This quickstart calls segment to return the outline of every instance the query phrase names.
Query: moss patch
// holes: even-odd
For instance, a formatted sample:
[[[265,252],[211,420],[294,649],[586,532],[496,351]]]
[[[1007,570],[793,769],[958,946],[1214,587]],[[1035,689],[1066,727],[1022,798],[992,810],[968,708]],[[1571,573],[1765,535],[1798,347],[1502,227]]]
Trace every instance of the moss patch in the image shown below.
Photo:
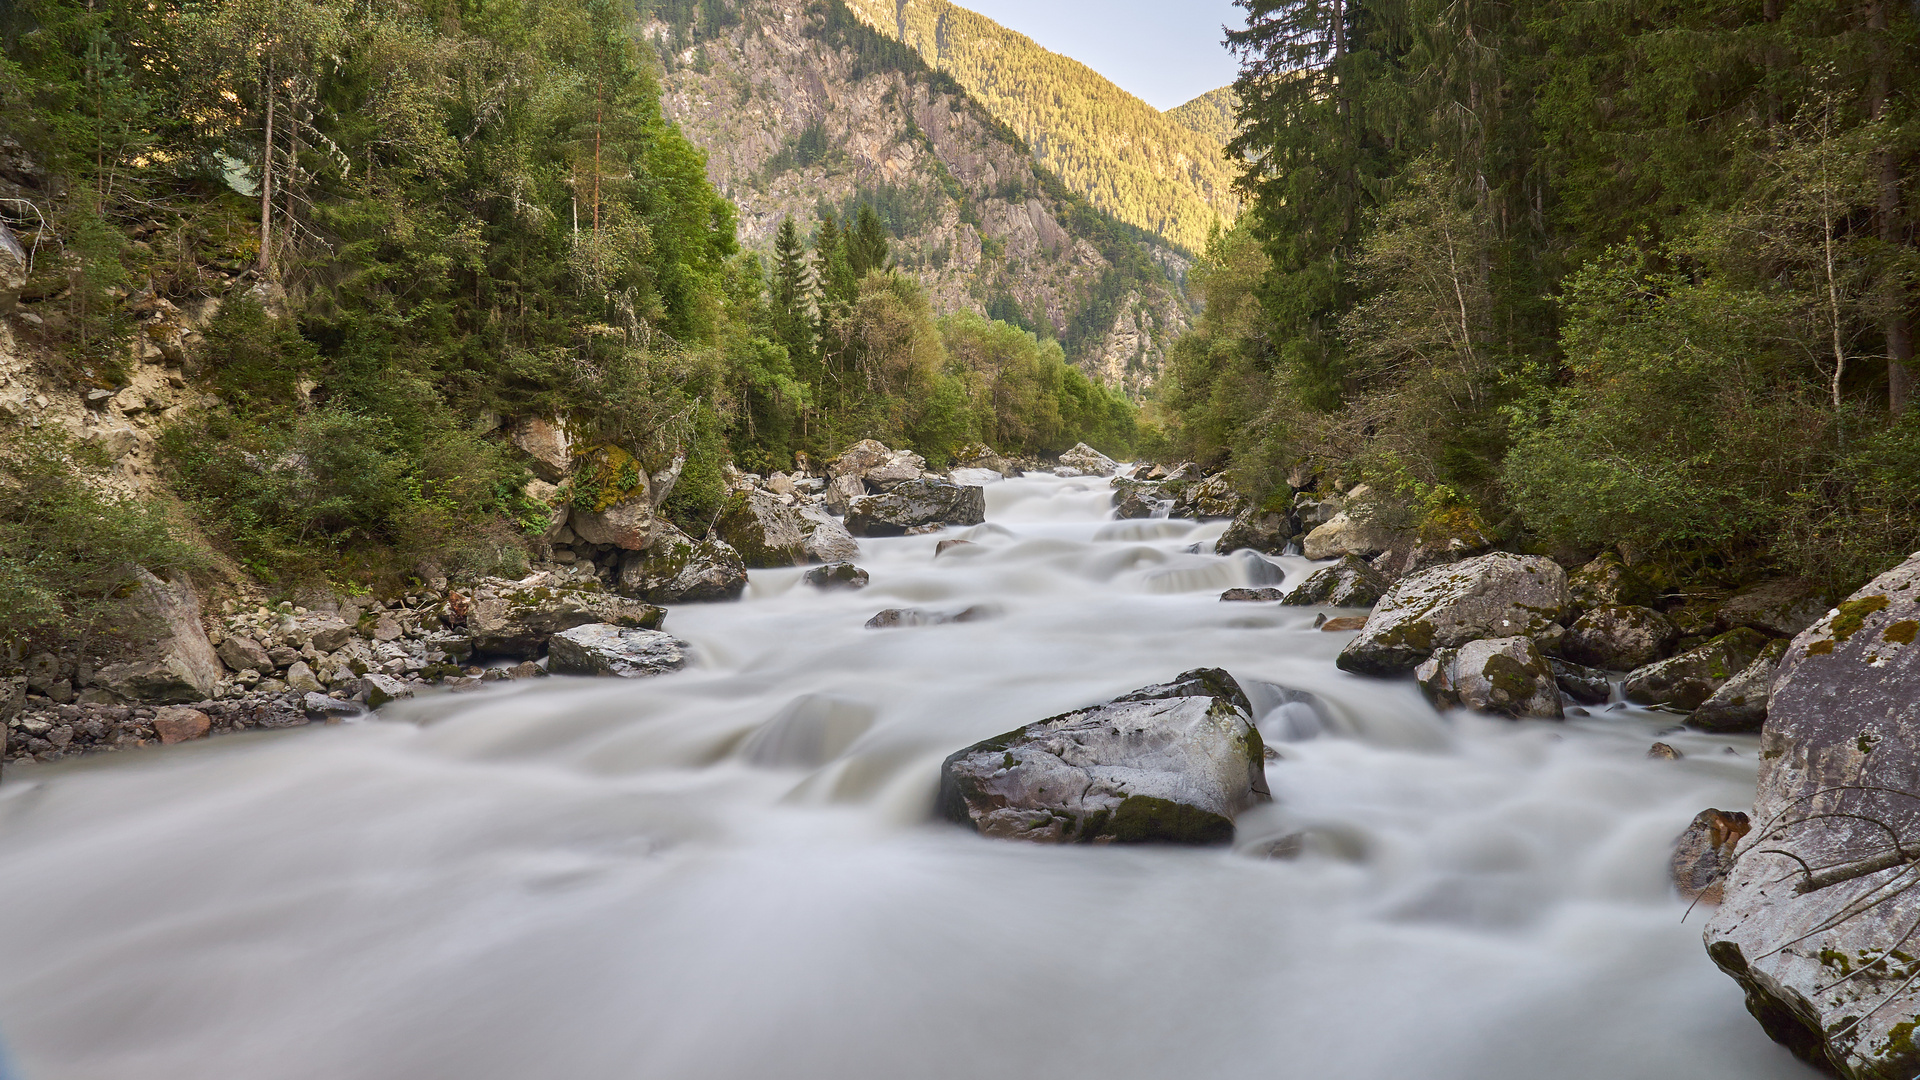
[[[1231,843],[1234,831],[1233,823],[1223,816],[1195,807],[1151,796],[1134,795],[1128,797],[1114,813],[1103,832],[1119,843],[1166,842],[1204,845]]]
[[[1913,620],[1902,620],[1889,625],[1883,633],[1883,641],[1904,645],[1910,645],[1916,640],[1916,633],[1920,633],[1920,623]]]

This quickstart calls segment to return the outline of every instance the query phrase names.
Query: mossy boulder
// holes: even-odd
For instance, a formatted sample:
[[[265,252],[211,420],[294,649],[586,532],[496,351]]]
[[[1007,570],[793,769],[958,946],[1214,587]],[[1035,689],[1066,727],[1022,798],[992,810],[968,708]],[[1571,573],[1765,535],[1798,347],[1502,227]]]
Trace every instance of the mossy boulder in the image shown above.
[[[1651,606],[1656,598],[1655,590],[1644,578],[1624,564],[1619,557],[1609,552],[1592,560],[1569,575],[1569,585],[1575,608],[1582,611],[1609,606]]]
[[[1549,660],[1527,636],[1475,640],[1459,647],[1438,650],[1416,669],[1416,679],[1431,702],[1438,708],[1460,707],[1517,718],[1563,719],[1563,709],[1556,675]]]
[[[1341,669],[1359,674],[1385,676],[1410,671],[1437,651],[1488,638],[1537,637],[1555,627],[1571,606],[1565,571],[1550,559],[1498,552],[1422,571],[1399,580],[1379,601],[1360,633],[1351,639],[1336,661]]]
[[[1768,713],[1771,683],[1788,646],[1786,640],[1775,640],[1750,665],[1718,688],[1687,720],[1690,725],[1706,730],[1720,732],[1755,732],[1762,729]]]
[[[1772,680],[1750,834],[1738,845],[1721,904],[1705,926],[1708,955],[1746,991],[1748,1007],[1773,1038],[1824,1068],[1850,1078],[1882,1080],[1920,1076],[1920,1050],[1913,1037],[1920,1020],[1920,952],[1911,933],[1920,913],[1911,855],[1920,832],[1920,805],[1914,779],[1920,768],[1920,560],[1920,553],[1855,593],[1793,639]]]
[[[984,488],[962,486],[930,477],[898,484],[891,491],[854,500],[847,512],[845,525],[848,532],[858,537],[883,537],[904,535],[911,529],[933,526],[959,526],[981,524],[985,519]]]
[[[1343,557],[1333,565],[1318,569],[1285,596],[1283,603],[1296,606],[1373,607],[1390,588],[1387,579],[1360,557],[1349,555]]]
[[[659,629],[667,612],[650,604],[609,593],[594,580],[563,580],[548,574],[537,574],[521,581],[485,579],[475,587],[466,620],[474,654],[534,659],[545,653],[552,635],[582,625],[603,623],[625,628]]]
[[[780,498],[758,488],[743,488],[731,492],[724,501],[714,523],[714,532],[736,551],[748,570],[806,565],[812,560],[807,550],[807,541],[814,527],[797,509],[782,502]]]
[[[717,539],[696,541],[663,521],[652,544],[643,552],[629,553],[622,561],[619,578],[620,594],[658,604],[739,600],[749,581],[744,561],[733,547]]]
[[[1816,585],[1795,579],[1776,579],[1745,588],[1730,598],[1718,609],[1716,624],[1723,629],[1746,627],[1774,636],[1790,638],[1814,624],[1830,609],[1830,601]]]
[[[1621,605],[1608,605],[1589,609],[1569,627],[1559,646],[1560,656],[1579,664],[1613,671],[1630,671],[1668,657],[1680,639],[1680,632],[1670,620],[1651,608]]]
[[[1174,482],[1163,482],[1163,490],[1175,497],[1169,516],[1179,518],[1212,519],[1234,518],[1249,507],[1248,500],[1234,489],[1226,474],[1218,474],[1193,483],[1179,486],[1176,492]]]
[[[1751,665],[1768,646],[1768,639],[1757,631],[1741,628],[1727,633],[1671,658],[1633,670],[1623,684],[1623,693],[1628,701],[1645,706],[1657,706],[1687,712],[1697,709],[1724,685]]]
[[[1227,672],[1203,668],[1100,705],[1030,724],[954,753],[942,766],[940,808],[945,817],[992,837],[1056,843],[1155,842],[1214,845],[1232,840],[1236,813],[1269,796],[1264,773],[1265,751],[1245,693]]]

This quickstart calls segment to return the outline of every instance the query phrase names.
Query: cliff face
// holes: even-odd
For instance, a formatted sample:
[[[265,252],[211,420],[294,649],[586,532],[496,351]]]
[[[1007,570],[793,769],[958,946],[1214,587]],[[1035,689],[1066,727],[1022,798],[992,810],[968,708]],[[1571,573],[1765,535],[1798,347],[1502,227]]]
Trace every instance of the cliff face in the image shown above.
[[[768,252],[783,218],[789,215],[809,234],[823,209],[844,217],[862,203],[874,204],[892,233],[899,267],[919,277],[940,313],[971,309],[1056,337],[1086,372],[1138,394],[1160,374],[1167,345],[1188,322],[1182,286],[1186,262],[1176,251],[1144,241],[1089,207],[1038,166],[1023,143],[954,84],[834,5],[790,0],[756,0],[741,6],[739,21],[694,44],[659,22],[646,29],[663,56],[663,108],[708,155],[708,176],[739,207],[740,239],[747,248]]]

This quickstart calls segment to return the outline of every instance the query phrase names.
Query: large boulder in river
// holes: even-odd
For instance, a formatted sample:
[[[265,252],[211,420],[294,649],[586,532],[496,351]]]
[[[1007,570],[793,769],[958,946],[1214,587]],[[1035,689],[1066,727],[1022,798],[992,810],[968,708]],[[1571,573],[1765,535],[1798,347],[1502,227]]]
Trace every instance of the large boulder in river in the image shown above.
[[[914,528],[945,525],[960,526],[981,524],[985,519],[984,488],[964,487],[936,479],[925,478],[900,484],[888,492],[856,499],[847,511],[846,528],[852,535],[866,537],[899,536]]]
[[[556,633],[584,625],[605,623],[624,628],[659,629],[667,613],[661,608],[604,591],[596,580],[564,580],[548,574],[537,574],[518,582],[486,578],[474,590],[466,619],[473,651],[478,654],[533,659],[547,651],[548,642]]]
[[[1723,684],[1689,716],[1687,724],[1705,730],[1719,732],[1752,732],[1762,730],[1770,703],[1771,685],[1788,645],[1783,639],[1773,642],[1746,668]]]
[[[185,704],[209,699],[224,675],[223,666],[202,625],[199,595],[185,578],[170,583],[143,569],[136,568],[133,604],[140,641],[133,659],[104,666],[94,672],[94,685],[124,699],[164,704]]]
[[[1251,718],[1252,709],[1241,687],[1223,670],[1190,670],[1167,684],[1151,686],[1100,705],[1030,724],[955,753],[942,765],[940,807],[946,816],[987,836],[1047,842],[1128,842],[1227,843],[1233,838],[1235,814],[1257,801],[1269,798],[1264,771],[1264,746]]]
[[[622,559],[619,578],[619,593],[657,604],[738,600],[749,582],[745,564],[736,550],[721,540],[696,541],[662,521],[652,544],[643,552],[630,553]]]
[[[1489,638],[1540,636],[1564,616],[1570,603],[1565,571],[1550,559],[1497,552],[1456,563],[1433,567],[1399,580],[1381,599],[1359,634],[1352,638],[1337,660],[1341,669],[1366,675],[1390,675],[1411,670],[1439,649],[1456,648],[1471,641]]]
[[[815,527],[800,511],[782,502],[776,495],[748,486],[731,492],[722,504],[715,522],[714,531],[736,550],[748,569],[761,569],[805,565],[812,560],[807,550],[807,541]]]
[[[1388,580],[1364,560],[1355,556],[1345,556],[1333,565],[1318,569],[1286,595],[1282,603],[1295,606],[1372,607],[1389,588]]]
[[[1920,966],[1913,928],[1920,922],[1920,889],[1916,889],[1914,852],[1920,849],[1920,792],[1914,780],[1920,749],[1920,554],[1863,588],[1793,640],[1775,678],[1762,742],[1752,831],[1739,846],[1720,907],[1706,925],[1708,955],[1747,991],[1747,1006],[1771,1036],[1805,1058],[1854,1079],[1893,1080],[1920,1075]]]
[[[860,558],[859,544],[839,520],[813,504],[801,504],[797,509],[807,534],[802,546],[810,561],[821,563],[850,562]]]
[[[1679,630],[1664,616],[1650,608],[1618,605],[1591,608],[1570,626],[1560,645],[1559,654],[1575,663],[1607,670],[1631,671],[1669,656],[1680,638]]]
[[[1111,476],[1120,468],[1116,462],[1082,442],[1076,444],[1072,449],[1060,455],[1059,460],[1060,464],[1080,470],[1084,474],[1096,476]]]
[[[1236,516],[1214,546],[1217,554],[1226,555],[1238,550],[1251,550],[1267,554],[1281,554],[1298,530],[1289,513],[1250,507]]]
[[[1661,706],[1685,712],[1698,708],[1726,683],[1753,663],[1767,647],[1768,640],[1756,631],[1742,628],[1717,637],[1704,644],[1673,657],[1632,671],[1623,684],[1623,693],[1628,701],[1644,706]]]
[[[645,678],[678,671],[686,665],[686,643],[663,632],[604,624],[586,624],[554,635],[550,643],[549,670],[557,674],[628,678]]]
[[[1461,707],[1518,718],[1563,719],[1563,710],[1556,672],[1530,637],[1510,637],[1472,641],[1457,648],[1439,649],[1416,669],[1416,678],[1431,702],[1438,708]]]

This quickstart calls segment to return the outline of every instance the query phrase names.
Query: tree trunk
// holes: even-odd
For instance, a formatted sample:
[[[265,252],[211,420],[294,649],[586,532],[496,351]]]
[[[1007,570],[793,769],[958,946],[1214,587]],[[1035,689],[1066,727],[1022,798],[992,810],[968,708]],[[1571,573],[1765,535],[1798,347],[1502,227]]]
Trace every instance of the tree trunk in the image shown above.
[[[270,60],[265,73],[266,110],[264,130],[261,182],[260,245],[257,268],[263,276],[268,272],[270,262],[271,240],[271,226],[275,104],[276,98],[273,87],[273,67]]]
[[[1886,285],[1884,327],[1888,372],[1888,402],[1891,415],[1897,418],[1906,411],[1913,378],[1910,365],[1915,355],[1910,310],[1910,298],[1897,280]],[[1870,64],[1869,117],[1876,122],[1883,118],[1892,87],[1892,60],[1888,42],[1889,0],[1871,0],[1868,11]],[[1894,249],[1905,244],[1899,164],[1893,149],[1884,145],[1875,154],[1877,170],[1879,238]]]

